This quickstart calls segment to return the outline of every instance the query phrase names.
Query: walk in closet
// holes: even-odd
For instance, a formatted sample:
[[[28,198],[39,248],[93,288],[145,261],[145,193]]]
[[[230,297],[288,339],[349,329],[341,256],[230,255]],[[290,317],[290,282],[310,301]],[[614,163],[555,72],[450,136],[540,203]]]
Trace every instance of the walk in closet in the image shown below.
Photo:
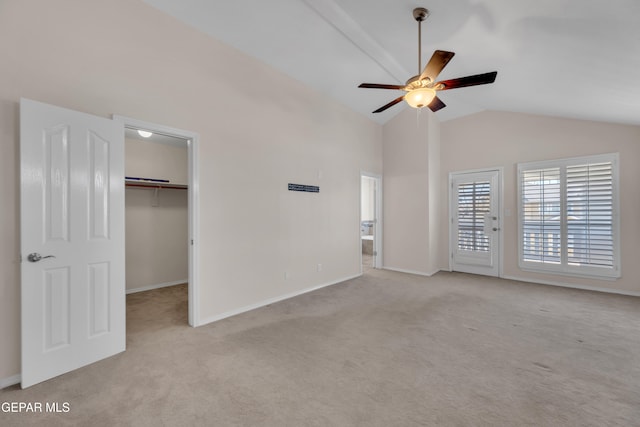
[[[188,174],[187,141],[162,135],[141,133],[148,136],[144,137],[136,130],[126,129],[125,148],[125,177],[126,267],[126,290],[130,293],[186,283],[188,279]]]

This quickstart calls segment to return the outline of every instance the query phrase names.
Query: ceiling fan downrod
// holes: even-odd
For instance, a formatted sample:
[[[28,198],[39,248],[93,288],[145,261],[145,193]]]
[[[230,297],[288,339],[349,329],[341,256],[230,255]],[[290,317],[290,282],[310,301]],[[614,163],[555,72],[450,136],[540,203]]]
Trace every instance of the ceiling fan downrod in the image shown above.
[[[420,75],[422,69],[421,62],[421,23],[428,18],[429,12],[427,8],[418,7],[413,10],[413,17],[418,23],[418,75]]]

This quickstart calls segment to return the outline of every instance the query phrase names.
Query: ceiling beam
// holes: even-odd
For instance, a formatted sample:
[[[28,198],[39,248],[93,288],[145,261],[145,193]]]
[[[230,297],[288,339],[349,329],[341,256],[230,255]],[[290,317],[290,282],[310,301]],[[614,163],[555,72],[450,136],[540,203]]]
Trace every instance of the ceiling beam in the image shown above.
[[[355,46],[375,62],[382,68],[393,78],[400,83],[404,83],[407,77],[411,74],[386,50],[372,37],[343,9],[332,0],[302,0],[305,4],[339,32]]]

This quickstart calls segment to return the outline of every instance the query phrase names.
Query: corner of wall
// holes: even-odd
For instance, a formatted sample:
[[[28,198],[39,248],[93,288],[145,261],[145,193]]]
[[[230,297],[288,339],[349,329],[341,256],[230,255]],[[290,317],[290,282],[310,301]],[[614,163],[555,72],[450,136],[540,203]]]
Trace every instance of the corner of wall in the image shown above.
[[[440,183],[440,122],[431,111],[421,111],[417,118],[413,109],[406,109],[384,125],[383,132],[384,222],[383,226],[385,238],[383,250],[385,259],[385,268],[427,274],[440,269],[440,233],[439,229]]]

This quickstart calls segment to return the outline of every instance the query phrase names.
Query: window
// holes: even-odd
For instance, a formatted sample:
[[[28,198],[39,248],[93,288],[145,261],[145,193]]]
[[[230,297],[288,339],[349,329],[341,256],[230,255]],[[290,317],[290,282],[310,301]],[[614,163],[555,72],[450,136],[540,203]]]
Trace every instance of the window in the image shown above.
[[[518,164],[519,212],[519,251],[520,267],[527,270],[539,271],[590,277],[620,278],[618,199],[618,154],[604,155],[540,162]]]

